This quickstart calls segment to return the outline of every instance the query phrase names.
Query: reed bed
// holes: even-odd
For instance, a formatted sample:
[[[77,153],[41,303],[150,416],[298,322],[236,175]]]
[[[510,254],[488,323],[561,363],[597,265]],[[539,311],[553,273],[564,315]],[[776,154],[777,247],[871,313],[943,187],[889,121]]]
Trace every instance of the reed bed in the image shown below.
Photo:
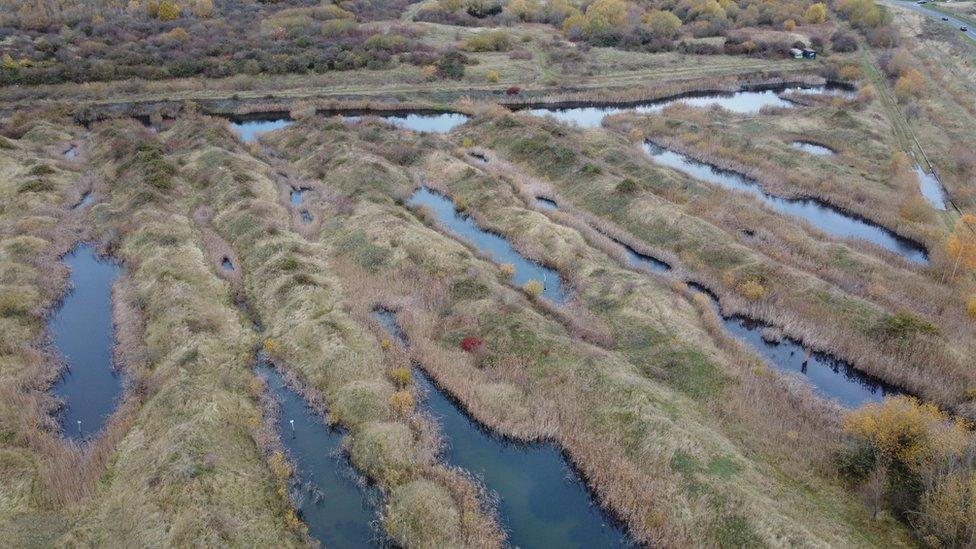
[[[468,138],[506,154],[508,161],[559,191],[563,203],[591,212],[600,223],[594,226],[607,235],[621,227],[651,247],[649,256],[659,257],[719,294],[727,313],[740,313],[783,327],[791,337],[846,360],[867,372],[964,412],[969,398],[960,389],[974,383],[960,359],[973,344],[964,334],[967,324],[950,291],[915,269],[893,268],[865,254],[844,254],[845,261],[855,260],[857,268],[837,263],[836,248],[819,245],[780,219],[756,208],[742,209],[742,198],[728,192],[684,183],[690,180],[653,167],[639,148],[599,130],[569,131],[548,121],[517,116],[511,123],[505,115],[496,114],[466,125],[456,138]],[[922,336],[913,345],[880,339],[875,327],[905,309],[921,315],[924,320],[936,323],[943,336],[934,339]],[[746,276],[761,276],[768,287],[767,297],[755,303],[737,294],[736,284]],[[629,176],[649,190],[632,196],[614,191],[616,183]],[[550,141],[540,150],[524,157],[519,149],[525,141],[540,142],[543,134]],[[499,132],[499,125],[518,129],[524,137],[513,136],[511,129]],[[688,249],[684,243],[690,239],[707,244]],[[756,235],[750,239],[739,235],[746,228]],[[551,154],[572,161],[557,162]],[[836,304],[825,308],[821,298]],[[838,321],[838,315],[848,315],[850,320]]]
[[[679,323],[671,332],[679,341],[665,344],[668,349],[689,337],[700,346],[711,340],[695,305],[665,282],[649,281],[590,248],[583,237],[544,221],[545,217],[529,211],[501,180],[480,176],[434,137],[393,130],[382,136],[367,124],[340,131],[312,121],[276,134],[268,141],[272,147],[287,147],[293,163],[307,174],[326,173],[329,184],[355,197],[355,208],[334,237],[347,263],[337,270],[359,315],[377,306],[398,311],[397,318],[411,341],[411,352],[438,383],[454,396],[473,417],[514,438],[555,437],[593,488],[641,540],[676,546],[689,541],[694,524],[708,532],[726,515],[700,500],[688,502],[692,523],[672,514],[681,481],[667,463],[676,447],[652,435],[662,447],[648,453],[619,452],[623,434],[608,438],[587,419],[600,415],[600,398],[617,399],[604,392],[616,373],[652,392],[663,389],[684,405],[693,401],[668,386],[685,382],[677,372],[655,379],[656,374],[670,370],[654,360],[626,359],[618,337],[610,348],[593,347],[571,333],[551,339],[567,328],[560,319],[544,309],[526,306],[526,297],[504,283],[497,267],[454,240],[403,215],[399,203],[420,183],[448,190],[484,228],[505,235],[530,258],[556,258],[552,263],[572,273],[576,292],[587,294],[660,296],[673,313],[650,321],[660,308],[638,308],[649,317],[627,316],[629,323]],[[795,460],[797,470],[822,470],[804,459],[821,459],[837,444],[835,416],[824,412],[824,405],[801,387],[787,390],[780,377],[767,372],[746,383],[729,383],[716,393],[701,397],[703,404],[685,418],[706,428],[708,435],[689,425],[677,447],[694,448],[729,428],[737,443],[770,449],[781,441],[790,441],[790,459],[773,459],[781,467]],[[500,327],[517,318],[522,330],[551,341],[546,360],[525,353],[503,341],[479,358],[456,349],[457,336],[474,333],[490,340],[483,317]],[[740,437],[751,430],[727,414],[736,407],[721,402],[741,386],[746,388],[743,398],[769,399],[747,421],[760,422],[764,412],[783,406],[783,413],[772,414],[770,439],[754,422],[755,441],[746,443]],[[409,170],[422,170],[423,177],[378,175],[398,170],[393,164],[372,165],[389,140],[408,148],[417,145],[440,148],[409,164]],[[707,343],[719,367],[719,378],[738,377],[755,365],[755,359],[743,359],[749,367],[734,366],[728,353]],[[343,235],[362,234],[367,247],[387,250],[368,254],[342,245]],[[462,279],[487,285],[488,293],[469,296],[453,295]],[[580,366],[593,359],[562,359],[571,348],[597,358],[600,368]],[[619,303],[593,317],[619,326]],[[794,438],[801,434],[825,449],[823,454],[806,452]],[[570,247],[582,258],[573,268],[559,262]],[[751,496],[735,491],[736,504],[751,509]],[[798,424],[792,424],[790,408],[804,402]],[[542,252],[529,234],[546,242],[547,252]],[[654,506],[668,496],[672,510]],[[619,464],[616,475],[602,465],[608,462]],[[716,427],[714,417],[726,417],[727,425]],[[588,263],[600,264],[607,274],[599,274]],[[651,345],[639,352],[656,352]],[[386,258],[374,264],[372,257]],[[297,135],[304,137],[296,148]]]

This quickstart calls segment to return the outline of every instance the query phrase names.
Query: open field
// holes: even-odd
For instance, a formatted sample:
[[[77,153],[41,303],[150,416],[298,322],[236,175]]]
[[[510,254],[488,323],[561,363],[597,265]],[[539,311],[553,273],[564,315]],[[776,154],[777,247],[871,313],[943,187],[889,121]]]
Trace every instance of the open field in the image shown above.
[[[225,1],[0,0],[0,545],[18,546],[651,547],[972,547],[976,473],[976,153],[976,58],[967,39],[914,11],[866,0],[687,2],[481,0]],[[58,391],[94,368],[117,387]],[[108,281],[68,255],[81,248],[119,273]],[[59,345],[64,336],[100,352],[79,357]],[[794,59],[792,47],[817,51],[816,59]],[[96,344],[99,318],[114,341]],[[110,285],[102,298],[88,291],[94,282]],[[968,14],[970,2],[944,8]],[[66,318],[69,303],[87,313]]]

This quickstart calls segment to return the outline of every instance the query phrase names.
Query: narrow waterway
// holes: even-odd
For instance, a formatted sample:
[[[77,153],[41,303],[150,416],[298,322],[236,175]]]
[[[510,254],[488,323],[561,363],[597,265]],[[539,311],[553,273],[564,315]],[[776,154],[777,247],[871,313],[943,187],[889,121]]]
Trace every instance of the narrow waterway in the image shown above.
[[[122,379],[112,362],[112,352],[115,342],[112,311],[111,289],[121,270],[114,262],[98,258],[90,244],[80,244],[62,258],[69,271],[70,289],[46,324],[54,346],[66,363],[66,368],[51,389],[52,393],[64,401],[65,405],[60,412],[59,419],[64,436],[77,440],[87,439],[98,433],[114,410],[122,391]]]
[[[71,208],[76,209],[81,208],[91,203],[94,197],[92,191],[87,191],[82,194],[80,200]]]
[[[467,121],[469,116],[459,113],[448,113],[428,114],[418,113],[396,114],[383,114],[383,111],[378,111],[373,115],[394,125],[419,132],[446,133]],[[267,119],[262,119],[259,114],[245,119],[233,120],[228,124],[239,135],[244,142],[253,142],[262,134],[291,125],[294,121],[287,116],[279,115],[269,115]],[[344,115],[340,114],[342,120],[351,122],[359,120],[364,116],[357,114]]]
[[[377,512],[380,496],[377,490],[366,486],[341,452],[342,432],[325,425],[319,415],[308,408],[303,398],[292,390],[277,371],[264,361],[255,365],[255,372],[266,380],[268,390],[279,406],[275,424],[282,443],[296,467],[291,482],[290,493],[301,518],[308,527],[310,536],[326,547],[355,548],[382,545],[382,536],[374,527],[378,520]]]
[[[549,107],[533,108],[527,111],[534,116],[550,116],[562,122],[569,123],[585,128],[599,127],[604,117],[609,115],[629,112],[644,113],[655,113],[673,104],[681,102],[694,107],[719,107],[735,113],[745,114],[758,113],[763,107],[794,108],[796,104],[779,96],[783,93],[796,92],[815,94],[849,94],[849,90],[836,86],[822,86],[780,85],[754,89],[746,89],[734,92],[692,92],[655,100],[625,104],[595,104],[567,107]]]
[[[823,353],[812,352],[800,343],[787,337],[780,337],[775,341],[768,341],[763,334],[770,326],[757,320],[736,315],[724,317],[715,296],[705,288],[692,282],[689,286],[706,296],[725,327],[732,336],[750,347],[781,372],[798,375],[813,386],[814,390],[825,398],[834,400],[847,407],[855,407],[868,402],[878,402],[888,395],[905,393],[900,389],[859,371],[848,363]],[[640,253],[620,241],[613,240],[626,251],[628,262],[632,267],[648,269],[653,272],[664,273],[671,270],[671,266],[653,257]]]
[[[542,197],[535,197],[535,204],[540,207],[547,210],[555,210],[559,207],[555,201]]]
[[[828,147],[815,143],[807,141],[798,141],[800,140],[791,142],[791,144],[794,148],[815,156],[827,156],[836,154],[835,151]]]
[[[253,142],[261,135],[290,125],[293,121],[287,118],[278,118],[269,120],[250,120],[230,123],[230,127],[240,136],[241,140],[247,143]]]
[[[933,174],[924,170],[920,165],[916,164],[914,168],[919,184],[920,192],[925,199],[935,210],[946,211],[946,198],[944,190],[939,182]]]
[[[499,518],[508,535],[508,541],[513,547],[532,548],[606,548],[634,546],[633,542],[617,523],[595,502],[584,483],[553,444],[543,443],[524,444],[505,440],[471,419],[416,366],[413,370],[422,405],[437,421],[446,443],[443,458],[446,463],[460,467],[478,476],[499,497],[498,510]],[[406,340],[389,311],[374,311],[374,316],[391,335],[406,345]]]
[[[444,228],[457,237],[471,243],[480,251],[487,254],[495,261],[502,264],[510,264],[515,267],[511,279],[514,285],[522,287],[528,282],[533,280],[543,284],[542,297],[556,304],[565,303],[567,292],[557,272],[521,256],[505,238],[480,228],[467,216],[456,211],[453,203],[446,197],[425,187],[421,187],[414,192],[406,203],[411,206],[423,206],[429,209]]]
[[[767,194],[757,182],[738,173],[717,168],[684,155],[647,142],[644,146],[646,152],[656,163],[681,171],[697,179],[732,190],[744,192],[756,197],[775,211],[804,220],[829,235],[841,238],[856,238],[870,242],[901,256],[913,263],[928,265],[928,257],[925,247],[901,237],[884,228],[849,214],[815,199],[786,199]]]

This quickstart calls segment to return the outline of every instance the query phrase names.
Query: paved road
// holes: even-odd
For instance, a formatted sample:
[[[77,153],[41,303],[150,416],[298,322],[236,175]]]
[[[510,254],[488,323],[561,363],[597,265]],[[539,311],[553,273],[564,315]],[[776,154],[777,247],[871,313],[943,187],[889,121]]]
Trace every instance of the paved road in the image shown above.
[[[956,17],[928,8],[927,5],[919,5],[912,1],[898,0],[889,0],[889,4],[907,8],[927,16],[941,21],[943,17],[949,18],[944,24],[952,26],[958,33],[961,26],[966,26],[970,28],[965,34],[971,39],[976,40],[976,29],[973,29],[974,25],[970,25],[964,21]]]

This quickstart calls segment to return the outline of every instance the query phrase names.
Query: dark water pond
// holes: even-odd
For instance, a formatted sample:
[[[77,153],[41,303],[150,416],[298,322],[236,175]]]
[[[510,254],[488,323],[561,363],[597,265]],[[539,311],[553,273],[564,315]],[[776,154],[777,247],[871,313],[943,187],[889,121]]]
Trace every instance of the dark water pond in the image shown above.
[[[512,281],[515,285],[521,287],[531,280],[543,283],[542,297],[556,304],[563,304],[567,296],[567,292],[557,272],[521,256],[507,240],[498,235],[481,229],[468,217],[456,211],[453,203],[446,197],[425,187],[420,187],[409,199],[407,203],[412,206],[425,206],[432,212],[439,223],[455,236],[471,243],[480,251],[490,255],[495,262],[513,264],[514,270]]]
[[[222,260],[221,265],[223,270],[228,271],[232,271],[234,270],[234,266],[232,262],[229,258],[225,257]]]
[[[720,169],[650,143],[645,143],[645,150],[656,163],[681,171],[697,179],[755,196],[775,211],[804,220],[827,234],[842,238],[856,238],[868,241],[901,256],[914,263],[928,265],[928,256],[924,247],[874,224],[843,212],[836,208],[813,199],[786,199],[767,194],[757,182],[735,172]]]
[[[857,370],[848,363],[823,353],[810,351],[800,343],[785,337],[775,341],[767,341],[763,336],[763,331],[770,326],[760,321],[735,315],[727,317],[722,317],[716,297],[699,285],[693,283],[688,285],[709,297],[713,307],[722,319],[725,327],[732,335],[752,348],[781,372],[801,375],[812,384],[817,392],[826,398],[834,400],[847,407],[856,407],[869,402],[880,402],[885,396],[905,393],[898,388]]]
[[[120,273],[120,267],[112,261],[99,259],[90,245],[81,244],[62,258],[70,272],[70,290],[46,324],[54,346],[66,361],[66,368],[52,388],[52,393],[66,402],[59,418],[63,434],[69,438],[79,440],[86,439],[99,432],[115,408],[122,391],[122,381],[119,372],[113,367],[112,352],[115,343],[112,314],[111,287]]]
[[[418,132],[446,133],[467,121],[469,116],[458,113],[448,113],[428,114],[424,113],[390,114],[382,114],[383,111],[377,111],[375,115],[391,124]],[[259,115],[249,116],[247,120],[232,120],[229,126],[238,133],[244,142],[252,142],[262,134],[285,127],[294,122],[287,116],[275,114],[266,119],[261,119]],[[340,115],[345,121],[355,121],[361,119],[362,115]]]
[[[382,537],[376,529],[379,492],[366,486],[341,452],[342,433],[325,425],[319,415],[310,410],[301,396],[292,391],[278,372],[268,364],[260,362],[255,367],[255,372],[267,381],[268,390],[279,405],[277,428],[283,444],[296,466],[290,491],[295,505],[309,530],[309,534],[325,547],[355,548],[381,545]]]
[[[443,458],[446,463],[460,467],[478,476],[499,498],[498,511],[500,520],[508,535],[508,541],[513,547],[536,548],[592,548],[633,547],[633,542],[617,523],[595,502],[585,485],[554,445],[544,443],[526,444],[510,442],[493,435],[481,425],[471,419],[418,368],[414,368],[414,376],[422,399],[421,403],[437,421],[446,443]],[[391,313],[387,311],[375,311],[374,315],[390,334],[406,343]]]
[[[934,208],[941,211],[946,211],[946,197],[943,189],[941,185],[933,174],[925,171],[920,165],[916,164],[914,169],[919,183],[920,191],[927,202]]]
[[[671,266],[664,262],[650,256],[639,253],[631,247],[618,241],[613,241],[625,249],[627,255],[628,261],[630,265],[639,268],[646,268],[653,272],[666,272],[671,270]]]
[[[836,152],[828,147],[815,143],[806,141],[794,141],[790,144],[795,148],[812,155],[819,156],[834,155]]]
[[[636,102],[625,105],[613,104],[598,104],[563,108],[557,107],[535,108],[527,111],[536,116],[551,116],[560,121],[575,124],[583,128],[599,127],[605,116],[627,112],[646,113],[655,113],[670,105],[680,102],[696,107],[706,107],[717,106],[735,113],[757,113],[764,107],[794,108],[796,104],[780,97],[780,94],[786,92],[800,92],[814,94],[846,94],[851,93],[845,88],[831,85],[825,86],[795,86],[771,86],[763,88],[742,90],[734,92],[710,92],[681,94],[671,97],[643,102]]]

